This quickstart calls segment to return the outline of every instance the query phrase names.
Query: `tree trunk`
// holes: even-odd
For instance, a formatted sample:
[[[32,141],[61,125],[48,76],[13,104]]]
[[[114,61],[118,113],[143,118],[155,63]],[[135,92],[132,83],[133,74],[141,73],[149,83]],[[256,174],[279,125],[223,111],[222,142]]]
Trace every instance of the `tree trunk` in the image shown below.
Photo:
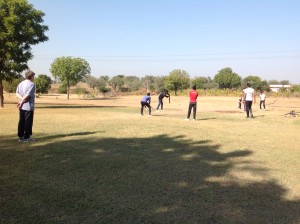
[[[0,79],[0,108],[4,108],[4,101],[3,88],[2,79]]]

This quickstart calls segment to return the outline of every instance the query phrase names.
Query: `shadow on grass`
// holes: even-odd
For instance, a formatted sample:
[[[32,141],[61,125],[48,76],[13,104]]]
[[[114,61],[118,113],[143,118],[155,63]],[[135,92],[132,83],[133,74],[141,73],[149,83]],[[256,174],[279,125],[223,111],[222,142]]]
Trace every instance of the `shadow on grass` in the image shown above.
[[[264,176],[266,180],[269,172],[246,158],[253,153],[248,150],[235,150],[229,153],[223,153],[219,151],[219,146],[208,140],[198,141],[191,141],[183,136],[170,137],[166,135],[144,138],[89,138],[52,142],[46,145],[32,144],[22,144],[24,151],[16,151],[16,145],[1,151],[1,223],[17,222],[28,223],[144,223],[278,223],[298,223],[300,218],[300,200],[291,201],[283,198],[287,191],[274,180],[257,181],[253,180],[243,181],[237,178],[227,178],[239,167],[257,177]]]
[[[61,104],[63,105],[55,104],[56,105],[50,104],[46,104],[42,103],[44,104],[36,104],[36,106],[34,107],[41,109],[72,109],[89,108],[126,108],[126,106],[105,106],[89,105],[69,105]]]
[[[216,117],[213,117],[209,118],[203,118],[197,119],[195,119],[200,121],[201,119],[202,121],[205,120],[213,120],[218,119]]]

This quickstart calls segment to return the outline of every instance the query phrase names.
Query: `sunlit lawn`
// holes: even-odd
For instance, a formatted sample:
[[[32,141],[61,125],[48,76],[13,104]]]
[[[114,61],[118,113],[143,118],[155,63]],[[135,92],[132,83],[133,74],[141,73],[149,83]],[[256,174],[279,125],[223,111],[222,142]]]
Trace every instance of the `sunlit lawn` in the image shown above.
[[[267,111],[259,111],[257,103],[254,107],[255,119],[246,119],[245,114],[237,109],[237,99],[226,97],[200,97],[198,104],[198,114],[196,122],[183,121],[186,116],[188,101],[187,97],[173,97],[170,105],[165,101],[165,112],[154,112],[152,117],[139,115],[139,104],[140,96],[87,100],[73,98],[69,102],[62,96],[43,96],[37,99],[37,106],[34,119],[34,136],[38,141],[34,143],[18,143],[16,134],[18,115],[14,98],[7,98],[5,109],[0,110],[0,188],[1,223],[279,223],[300,223],[300,118],[286,118],[281,115],[292,110],[300,111],[300,99],[267,99]],[[157,100],[155,95],[152,107],[156,106]]]

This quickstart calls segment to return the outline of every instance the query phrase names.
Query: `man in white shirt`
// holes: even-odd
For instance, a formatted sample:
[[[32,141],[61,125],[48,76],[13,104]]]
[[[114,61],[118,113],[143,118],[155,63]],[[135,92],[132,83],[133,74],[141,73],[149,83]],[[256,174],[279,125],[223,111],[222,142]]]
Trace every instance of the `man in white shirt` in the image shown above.
[[[252,111],[252,102],[254,102],[255,104],[256,99],[255,92],[253,88],[251,88],[251,84],[249,83],[247,83],[247,88],[243,90],[244,94],[244,98],[243,102],[244,102],[246,106],[246,111],[247,117],[248,119],[250,114],[251,118],[253,118],[254,117]]]
[[[31,71],[26,71],[25,76],[26,80],[22,81],[18,86],[16,92],[16,94],[19,99],[17,106],[19,109],[19,114],[18,133],[19,141],[27,142],[31,142],[35,141],[35,140],[31,138],[32,133],[33,119],[34,112],[35,88],[34,79],[35,73]]]
[[[261,107],[263,104],[264,110],[266,110],[265,105],[265,101],[266,97],[264,93],[263,92],[262,90],[260,93],[260,111],[262,108]]]

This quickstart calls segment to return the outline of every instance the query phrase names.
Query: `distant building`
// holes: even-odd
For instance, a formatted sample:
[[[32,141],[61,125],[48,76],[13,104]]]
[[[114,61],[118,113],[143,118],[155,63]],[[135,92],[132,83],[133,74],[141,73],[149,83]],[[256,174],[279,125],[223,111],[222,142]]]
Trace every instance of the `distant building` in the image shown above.
[[[291,85],[284,85],[278,84],[274,85],[273,84],[269,85],[269,86],[272,92],[278,92],[279,90],[279,89],[283,88],[287,89],[291,88]]]

